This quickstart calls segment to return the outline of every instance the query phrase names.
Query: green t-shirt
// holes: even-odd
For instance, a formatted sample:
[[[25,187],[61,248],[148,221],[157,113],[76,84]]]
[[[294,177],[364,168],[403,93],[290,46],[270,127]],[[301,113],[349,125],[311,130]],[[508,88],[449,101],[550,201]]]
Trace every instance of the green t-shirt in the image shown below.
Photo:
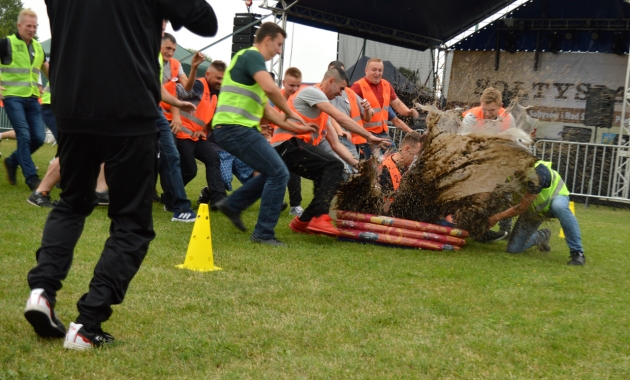
[[[250,50],[241,55],[232,69],[230,73],[232,80],[238,83],[249,86],[254,85],[256,82],[253,77],[258,71],[267,71],[264,58],[258,51]]]

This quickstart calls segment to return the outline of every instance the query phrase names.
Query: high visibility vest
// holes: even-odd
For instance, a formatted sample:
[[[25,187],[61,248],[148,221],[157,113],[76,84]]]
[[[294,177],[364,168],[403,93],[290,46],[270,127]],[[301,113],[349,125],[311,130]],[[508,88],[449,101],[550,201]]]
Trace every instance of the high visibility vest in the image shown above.
[[[277,111],[282,114],[284,114],[285,113],[281,110],[280,110],[278,106],[274,105],[273,109],[274,108]],[[286,93],[284,88],[280,90],[280,91],[284,98],[286,94]],[[270,123],[270,125],[273,129],[274,131],[277,127],[277,125]]]
[[[260,121],[264,114],[264,108],[268,101],[268,97],[259,84],[245,85],[234,81],[231,76],[231,72],[240,57],[247,51],[259,51],[254,47],[239,51],[234,57],[225,73],[222,84],[221,91],[221,97],[218,101],[215,117],[213,119],[212,126],[223,125],[240,125],[246,127],[255,128],[260,132]]]
[[[51,96],[50,81],[47,86],[43,88],[43,92],[41,100],[42,100],[42,105],[50,105],[51,103]]]
[[[397,165],[393,159],[393,155],[391,155],[384,161],[383,161],[382,165],[387,168],[390,174],[391,179],[394,191],[397,191],[400,185],[402,179],[402,175]]]
[[[362,119],[362,114],[357,103],[357,95],[349,86],[344,89],[350,105],[350,113],[349,117],[351,118],[361,126],[364,126],[364,123]],[[354,133],[351,133],[351,142],[356,145],[357,144],[362,144],[368,141],[363,137]]]
[[[163,85],[168,92],[175,97],[177,97],[176,92],[176,86],[178,82],[179,71],[181,64],[177,59],[172,58],[168,61],[170,62],[171,80]],[[165,111],[169,111],[171,107],[170,105],[164,102],[160,102],[161,108]],[[164,112],[168,121],[172,120],[172,114],[168,112]],[[161,71],[161,77],[160,81],[164,80],[163,79],[163,64],[162,62]]]
[[[41,72],[40,68],[44,62],[45,58],[44,52],[39,42],[33,39],[31,43],[35,55],[32,64],[30,59],[28,47],[25,42],[17,37],[17,35],[11,35],[6,38],[9,42],[8,46],[12,53],[12,62],[8,65],[0,64],[0,81],[3,88],[4,86],[3,96],[31,97],[32,96],[40,97],[40,92],[38,87],[38,83]]]
[[[192,99],[191,101],[197,108],[194,115],[181,110],[182,130],[176,134],[176,137],[180,139],[191,139],[196,142],[198,138],[192,138],[192,132],[203,131],[205,126],[213,119],[217,105],[217,96],[212,94],[205,78],[197,78],[196,80],[202,83],[204,87],[204,91],[201,99]]]
[[[304,115],[298,112],[294,106],[294,102],[298,95],[304,88],[302,88],[295,94],[289,98],[288,105],[291,110],[302,117],[306,123],[314,123],[319,127],[317,132],[309,133],[298,133],[277,127],[274,132],[271,142],[273,144],[286,141],[293,137],[301,139],[307,143],[317,146],[321,141],[321,140],[324,135],[327,121],[329,116],[325,112],[321,112],[317,118],[308,118]],[[319,84],[314,86],[321,90]]]
[[[500,108],[498,114],[503,120],[501,126],[502,131],[509,129],[511,125],[511,114],[507,113],[505,108]],[[462,113],[463,118],[464,117],[471,112],[476,118],[478,125],[480,120],[483,120],[483,111],[481,106],[479,106],[471,109]]]
[[[374,112],[372,119],[368,122],[364,122],[364,128],[375,134],[383,133],[388,131],[387,124],[388,116],[388,112],[387,110],[390,104],[390,99],[391,87],[390,83],[383,79],[381,79],[381,83],[383,92],[383,104],[381,105],[378,101],[376,96],[372,90],[368,81],[364,77],[358,81],[362,91],[364,99],[368,100]]]
[[[551,168],[552,162],[539,160],[535,166],[542,165],[546,166],[550,172],[552,177],[551,184],[548,188],[541,189],[541,191],[533,201],[532,208],[539,213],[543,214],[549,211],[551,200],[558,195],[562,195],[569,196],[570,194],[566,185],[559,174]]]

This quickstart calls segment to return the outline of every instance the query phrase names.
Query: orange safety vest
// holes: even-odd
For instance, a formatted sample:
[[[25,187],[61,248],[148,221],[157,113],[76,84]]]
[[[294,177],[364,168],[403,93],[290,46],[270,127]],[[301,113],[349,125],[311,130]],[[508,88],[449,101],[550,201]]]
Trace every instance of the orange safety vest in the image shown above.
[[[275,104],[273,108],[277,111],[282,114],[284,114],[284,112],[279,109]],[[280,91],[284,98],[286,92],[284,88],[280,90]],[[275,124],[271,123],[270,124],[274,131],[277,127]]]
[[[363,98],[367,100],[374,111],[374,115],[370,121],[363,124],[365,128],[372,133],[377,134],[388,131],[387,124],[388,116],[388,112],[387,110],[390,104],[390,97],[391,87],[390,83],[383,79],[381,79],[381,83],[383,92],[383,105],[380,104],[370,86],[369,82],[364,78],[363,78],[356,82],[360,85],[363,94]]]
[[[364,126],[361,113],[358,105],[357,104],[357,95],[350,87],[346,87],[344,90],[346,93],[348,100],[350,104],[350,117],[361,126]],[[351,142],[356,145],[357,144],[362,144],[368,141],[363,137],[352,132]]]
[[[294,101],[300,92],[307,87],[303,87],[288,100],[288,105],[291,110],[302,117],[306,123],[314,123],[319,127],[317,132],[309,133],[298,133],[277,127],[270,142],[273,144],[286,141],[293,137],[301,139],[307,143],[317,146],[324,135],[324,134],[329,115],[324,112],[320,112],[320,115],[316,118],[308,118],[296,110],[294,106]],[[319,83],[314,86],[321,90]]]
[[[176,87],[178,80],[179,71],[181,64],[177,59],[172,58],[168,61],[170,62],[171,80],[164,84],[163,85],[168,92],[172,95],[176,97]],[[168,111],[170,110],[171,106],[164,102],[160,102],[160,106],[161,106],[163,110]],[[172,121],[172,114],[169,112],[165,112],[165,117],[166,115],[167,120]]]
[[[501,117],[503,117],[503,120],[501,126],[502,131],[509,129],[511,124],[511,114],[507,113],[505,108],[500,108],[498,114]],[[483,119],[483,111],[480,105],[462,113],[463,118],[468,114],[471,113],[475,116],[478,121]]]
[[[393,155],[391,155],[381,164],[385,167],[387,167],[390,174],[391,179],[394,191],[397,191],[400,185],[402,179],[402,175],[396,164],[393,159]]]
[[[181,117],[183,129],[175,136],[180,139],[191,139],[196,142],[198,139],[191,136],[193,132],[199,131],[203,131],[205,126],[212,120],[216,110],[218,97],[212,94],[205,78],[197,78],[196,80],[202,83],[204,87],[204,91],[201,100],[194,100],[192,103],[196,105],[197,109],[193,115],[185,111],[181,111]]]

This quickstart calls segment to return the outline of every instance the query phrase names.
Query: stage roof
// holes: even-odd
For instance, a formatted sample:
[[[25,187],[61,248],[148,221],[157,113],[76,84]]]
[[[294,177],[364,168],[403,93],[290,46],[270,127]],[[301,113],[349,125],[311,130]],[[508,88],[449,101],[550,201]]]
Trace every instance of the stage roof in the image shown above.
[[[575,52],[628,53],[628,38],[630,34],[630,4],[622,0],[533,0],[528,2],[506,15],[504,19],[497,20],[453,46],[454,50],[496,50],[498,45],[501,50],[514,51],[536,51],[537,38],[541,51]],[[555,41],[555,50],[549,45]],[[499,42],[497,46],[497,36],[499,36]]]
[[[473,1],[461,0],[307,0],[299,0],[292,6],[294,0],[286,0],[287,5],[289,21],[314,27],[407,48],[421,50],[438,46],[510,4],[515,0],[477,0]],[[281,7],[280,3],[276,6]]]

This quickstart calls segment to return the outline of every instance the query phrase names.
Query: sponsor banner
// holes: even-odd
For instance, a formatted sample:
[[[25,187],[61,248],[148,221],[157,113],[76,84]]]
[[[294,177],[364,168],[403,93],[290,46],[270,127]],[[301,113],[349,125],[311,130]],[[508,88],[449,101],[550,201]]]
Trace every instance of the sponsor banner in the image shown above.
[[[542,121],[579,124],[583,124],[587,95],[592,88],[603,87],[613,90],[616,94],[613,126],[619,126],[621,118],[621,111],[624,83],[628,61],[628,57],[611,54],[583,53],[540,53],[539,70],[534,71],[534,53],[526,52],[508,53],[502,52],[500,56],[499,69],[495,70],[495,51],[454,51],[448,93],[448,102],[465,108],[478,105],[480,95],[486,87],[494,87],[503,93],[505,107],[513,97],[520,97],[522,105],[533,106],[528,111],[529,115]]]

